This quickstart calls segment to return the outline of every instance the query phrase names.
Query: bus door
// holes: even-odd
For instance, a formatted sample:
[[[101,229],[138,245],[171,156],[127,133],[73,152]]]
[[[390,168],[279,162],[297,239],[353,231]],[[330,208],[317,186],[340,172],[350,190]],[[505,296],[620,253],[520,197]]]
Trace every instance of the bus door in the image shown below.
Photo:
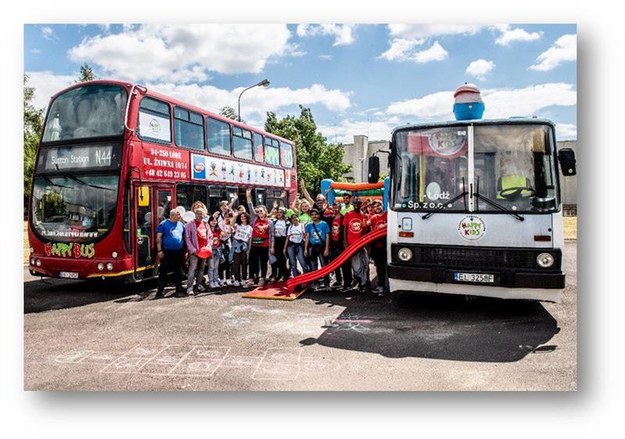
[[[135,270],[134,275],[135,280],[139,280],[152,277],[156,275],[156,228],[161,221],[169,217],[169,211],[171,210],[172,188],[168,187],[158,187],[153,184],[136,184],[133,190],[134,194],[134,201],[133,205],[134,215],[134,236],[137,238],[133,240],[134,267]]]
[[[264,189],[255,189],[253,202],[254,206],[257,206],[261,205],[266,206],[266,190]],[[270,209],[267,210],[270,211]]]

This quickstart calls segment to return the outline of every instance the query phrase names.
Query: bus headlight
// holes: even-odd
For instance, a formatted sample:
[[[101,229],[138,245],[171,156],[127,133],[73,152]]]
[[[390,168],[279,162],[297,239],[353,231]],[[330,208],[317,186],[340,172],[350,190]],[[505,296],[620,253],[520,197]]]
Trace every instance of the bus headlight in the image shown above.
[[[108,271],[112,271],[113,269],[113,264],[110,262],[106,264],[106,267]]]
[[[100,263],[97,264],[97,267],[98,271],[103,271],[104,269],[104,264],[100,262]]]
[[[33,265],[35,265],[35,258],[31,258],[30,260],[30,264]]]
[[[555,260],[553,256],[549,253],[542,253],[537,256],[536,261],[539,266],[543,268],[548,268],[552,266],[554,264]]]
[[[400,250],[399,248],[397,255],[400,260],[404,262],[407,262],[411,260],[413,256],[413,251],[408,248],[401,248]]]
[[[118,257],[118,253],[115,251],[114,250],[111,254],[112,258],[116,259]]]
[[[41,267],[42,264],[40,259],[37,259],[36,262],[36,266]]]

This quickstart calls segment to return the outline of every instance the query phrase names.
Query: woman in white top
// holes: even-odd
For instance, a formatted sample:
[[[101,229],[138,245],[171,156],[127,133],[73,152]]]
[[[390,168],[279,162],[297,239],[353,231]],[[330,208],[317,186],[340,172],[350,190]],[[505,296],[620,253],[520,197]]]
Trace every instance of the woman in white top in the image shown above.
[[[287,237],[284,249],[288,255],[293,278],[301,273],[297,270],[297,262],[299,261],[303,271],[307,272],[307,264],[304,255],[304,243],[305,231],[304,227],[300,222],[297,214],[293,214],[291,218],[291,224],[287,229]]]
[[[247,263],[248,253],[251,245],[252,233],[252,226],[249,224],[250,220],[250,216],[246,211],[237,216],[232,243],[233,265],[234,277],[235,279],[234,286],[240,286],[242,281],[247,280]]]

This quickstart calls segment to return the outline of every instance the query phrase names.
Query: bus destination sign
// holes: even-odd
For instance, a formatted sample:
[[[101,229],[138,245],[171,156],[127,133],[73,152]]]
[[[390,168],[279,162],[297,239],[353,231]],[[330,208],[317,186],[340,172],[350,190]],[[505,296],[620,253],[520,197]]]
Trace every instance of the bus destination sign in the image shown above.
[[[45,158],[45,170],[60,170],[90,168],[110,168],[119,166],[119,158],[112,145],[96,145],[94,146],[85,146],[69,147],[51,148],[46,151]]]

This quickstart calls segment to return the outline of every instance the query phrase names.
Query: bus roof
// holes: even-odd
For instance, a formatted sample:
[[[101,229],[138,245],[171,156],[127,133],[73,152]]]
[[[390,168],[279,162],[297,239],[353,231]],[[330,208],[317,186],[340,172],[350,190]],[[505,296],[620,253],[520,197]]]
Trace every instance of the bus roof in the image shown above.
[[[398,131],[403,131],[413,129],[440,128],[457,126],[476,125],[517,125],[522,124],[549,125],[555,129],[555,124],[551,121],[547,119],[534,118],[530,117],[514,117],[506,119],[483,119],[435,122],[426,122],[414,124],[408,124],[396,127],[392,130],[391,137]]]
[[[165,101],[174,105],[178,105],[184,107],[189,110],[197,112],[225,122],[233,124],[234,126],[260,133],[260,134],[286,142],[290,144],[294,143],[293,141],[265,131],[261,128],[255,127],[221,115],[194,105],[150,89],[142,85],[119,80],[109,79],[97,79],[99,80],[88,81],[74,84],[58,92],[51,97],[51,101],[60,95],[74,89],[87,85],[101,85],[105,84],[112,85],[118,85],[124,88],[128,91],[134,86],[142,87],[148,92],[144,95]]]

